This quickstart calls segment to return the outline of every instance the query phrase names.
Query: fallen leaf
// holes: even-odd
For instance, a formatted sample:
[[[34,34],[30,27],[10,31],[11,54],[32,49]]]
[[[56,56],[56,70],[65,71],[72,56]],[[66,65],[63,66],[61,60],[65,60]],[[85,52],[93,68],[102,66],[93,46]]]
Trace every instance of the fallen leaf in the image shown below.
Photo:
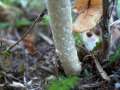
[[[34,43],[35,43],[35,39],[34,35],[30,34],[29,34],[24,38],[23,42],[24,42],[25,49],[26,48],[30,54],[34,54],[36,50]]]

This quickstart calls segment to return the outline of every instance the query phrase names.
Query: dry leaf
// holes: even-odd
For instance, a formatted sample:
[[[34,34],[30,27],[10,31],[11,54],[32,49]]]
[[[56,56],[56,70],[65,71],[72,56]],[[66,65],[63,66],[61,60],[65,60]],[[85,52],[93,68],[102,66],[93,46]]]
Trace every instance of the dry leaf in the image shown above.
[[[28,34],[24,39],[23,41],[24,43],[25,48],[29,51],[30,54],[34,54],[36,50],[35,45],[34,47],[35,39],[34,35],[30,34]]]

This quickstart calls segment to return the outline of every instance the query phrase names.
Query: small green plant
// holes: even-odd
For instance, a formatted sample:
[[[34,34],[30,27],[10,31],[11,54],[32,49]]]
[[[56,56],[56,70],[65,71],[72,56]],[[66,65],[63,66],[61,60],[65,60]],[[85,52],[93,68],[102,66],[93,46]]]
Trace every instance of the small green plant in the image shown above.
[[[11,6],[17,4],[23,4],[21,3],[23,0],[0,0],[0,2],[1,2],[7,5]],[[25,4],[26,0],[24,0],[24,2]]]
[[[23,19],[17,19],[16,22],[16,26],[18,27],[22,27],[31,25],[32,22],[25,18],[21,18]]]
[[[49,85],[47,90],[71,90],[69,89],[74,88],[77,83],[77,81],[80,79],[76,76],[73,76],[63,77],[64,76],[60,77],[56,80],[51,81],[51,83]]]
[[[0,29],[3,30],[1,29],[6,29],[11,26],[13,26],[9,23],[5,22],[0,22]]]
[[[78,45],[78,46],[82,44],[83,44],[82,37],[81,38],[80,33],[73,33],[74,35],[76,45]]]
[[[97,42],[96,45],[92,51],[95,51],[101,48],[102,44],[101,40],[100,42]]]
[[[9,50],[7,49],[5,50],[1,52],[0,51],[0,55],[5,56],[3,57],[7,57],[11,56],[12,52]]]
[[[41,23],[46,26],[50,25],[49,24],[50,17],[47,15],[45,15],[42,19]]]
[[[110,59],[109,62],[111,64],[115,63],[116,61],[120,59],[120,46],[116,51],[116,52],[112,54],[109,58]]]
[[[12,5],[15,0],[0,0],[0,2],[2,2],[9,5]]]

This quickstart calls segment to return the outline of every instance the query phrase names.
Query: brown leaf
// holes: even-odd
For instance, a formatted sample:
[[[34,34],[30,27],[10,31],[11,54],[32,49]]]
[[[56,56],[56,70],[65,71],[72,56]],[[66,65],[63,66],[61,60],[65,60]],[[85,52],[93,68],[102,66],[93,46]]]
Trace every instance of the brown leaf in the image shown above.
[[[25,49],[26,47],[27,49],[28,50],[30,54],[34,54],[36,50],[35,45],[34,47],[35,39],[34,35],[30,34],[29,34],[24,38],[23,42],[24,42]]]

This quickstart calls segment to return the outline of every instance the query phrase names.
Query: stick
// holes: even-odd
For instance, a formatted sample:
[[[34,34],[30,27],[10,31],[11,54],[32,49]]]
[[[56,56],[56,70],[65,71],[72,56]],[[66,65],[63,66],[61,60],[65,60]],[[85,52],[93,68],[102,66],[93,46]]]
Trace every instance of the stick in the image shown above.
[[[110,78],[107,74],[103,69],[99,62],[93,54],[92,55],[92,56],[95,62],[97,68],[102,78],[108,81],[110,81]]]
[[[41,32],[40,31],[39,35],[41,38],[45,40],[48,44],[53,45],[53,41],[47,36],[45,35]]]
[[[21,38],[20,40],[19,40],[14,44],[7,49],[10,50],[13,48],[23,40],[28,34],[32,32],[32,30],[37,22],[42,20],[42,18],[45,14],[47,10],[45,9],[42,14],[39,15],[33,23],[29,28],[24,34]]]

